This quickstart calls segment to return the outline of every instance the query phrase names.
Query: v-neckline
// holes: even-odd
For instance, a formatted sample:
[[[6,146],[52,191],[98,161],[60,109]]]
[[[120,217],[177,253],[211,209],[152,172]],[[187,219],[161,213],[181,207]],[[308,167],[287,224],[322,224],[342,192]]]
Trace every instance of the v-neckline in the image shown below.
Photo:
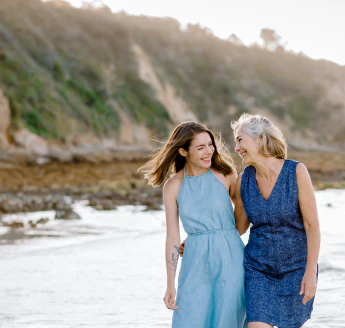
[[[258,184],[256,178],[256,170],[254,167],[254,175],[255,185],[256,189],[264,201],[267,202],[269,201],[271,197],[275,190],[277,184],[281,176],[284,169],[285,165],[287,161],[288,160],[284,159],[284,162],[277,179],[274,185],[268,198],[266,199],[265,199],[258,186]]]

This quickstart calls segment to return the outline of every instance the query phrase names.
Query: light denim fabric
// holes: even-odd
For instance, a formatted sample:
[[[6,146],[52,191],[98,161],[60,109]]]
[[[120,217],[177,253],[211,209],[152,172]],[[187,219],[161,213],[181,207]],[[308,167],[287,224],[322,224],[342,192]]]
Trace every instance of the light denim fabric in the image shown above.
[[[228,190],[210,169],[205,173],[197,176],[187,176],[184,169],[184,179],[178,197],[178,203],[179,213],[184,229],[188,234],[185,244],[178,284],[176,303],[179,308],[174,311],[172,328],[242,328],[247,327],[245,305],[244,272],[243,257],[244,245],[235,227],[234,213]]]

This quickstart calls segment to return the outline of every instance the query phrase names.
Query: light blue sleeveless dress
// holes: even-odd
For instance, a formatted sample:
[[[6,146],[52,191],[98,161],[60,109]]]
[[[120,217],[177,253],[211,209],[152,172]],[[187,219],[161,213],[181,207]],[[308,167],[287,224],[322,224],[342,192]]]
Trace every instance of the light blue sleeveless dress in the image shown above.
[[[185,242],[184,254],[179,275],[176,303],[179,308],[173,312],[172,328],[240,328],[247,327],[245,307],[244,270],[243,259],[244,245],[235,226],[234,213],[228,190],[220,180],[214,175],[210,169],[205,173],[197,176],[186,176],[184,168],[184,179],[177,200],[179,213],[184,229],[189,234]]]

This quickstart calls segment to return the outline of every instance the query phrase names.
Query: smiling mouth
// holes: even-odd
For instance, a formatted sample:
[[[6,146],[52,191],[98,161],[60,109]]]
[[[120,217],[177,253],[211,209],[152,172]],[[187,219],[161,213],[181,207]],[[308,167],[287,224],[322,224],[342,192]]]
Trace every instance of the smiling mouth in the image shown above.
[[[242,152],[244,153],[240,153],[241,158],[243,159],[247,153],[248,152]]]

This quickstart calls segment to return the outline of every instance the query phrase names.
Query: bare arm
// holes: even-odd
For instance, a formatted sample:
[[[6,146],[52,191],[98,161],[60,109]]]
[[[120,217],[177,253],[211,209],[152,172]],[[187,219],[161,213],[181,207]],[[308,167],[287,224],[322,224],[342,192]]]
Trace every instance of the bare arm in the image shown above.
[[[299,204],[302,215],[307,238],[308,253],[306,270],[302,281],[300,294],[304,294],[303,302],[304,304],[314,297],[316,290],[317,281],[316,283],[317,264],[320,246],[320,230],[317,209],[314,191],[308,171],[304,164],[299,163],[296,170],[298,189],[298,194]]]
[[[168,308],[173,310],[177,309],[175,302],[176,291],[175,288],[175,278],[179,255],[180,236],[179,227],[179,218],[178,214],[177,201],[176,203],[179,187],[179,181],[175,179],[169,179],[164,186],[163,191],[163,200],[165,208],[166,218],[166,227],[167,231],[166,236],[166,259],[167,281],[167,291],[164,300],[165,303]]]
[[[235,203],[235,213],[236,227],[238,230],[240,235],[242,235],[246,232],[248,228],[250,223],[248,219],[242,202],[240,190],[241,184],[242,173],[238,176],[236,184]]]
[[[232,201],[235,206],[236,204],[236,182],[238,177],[237,172],[235,172],[230,176],[229,181],[230,186],[229,189],[229,194]]]

